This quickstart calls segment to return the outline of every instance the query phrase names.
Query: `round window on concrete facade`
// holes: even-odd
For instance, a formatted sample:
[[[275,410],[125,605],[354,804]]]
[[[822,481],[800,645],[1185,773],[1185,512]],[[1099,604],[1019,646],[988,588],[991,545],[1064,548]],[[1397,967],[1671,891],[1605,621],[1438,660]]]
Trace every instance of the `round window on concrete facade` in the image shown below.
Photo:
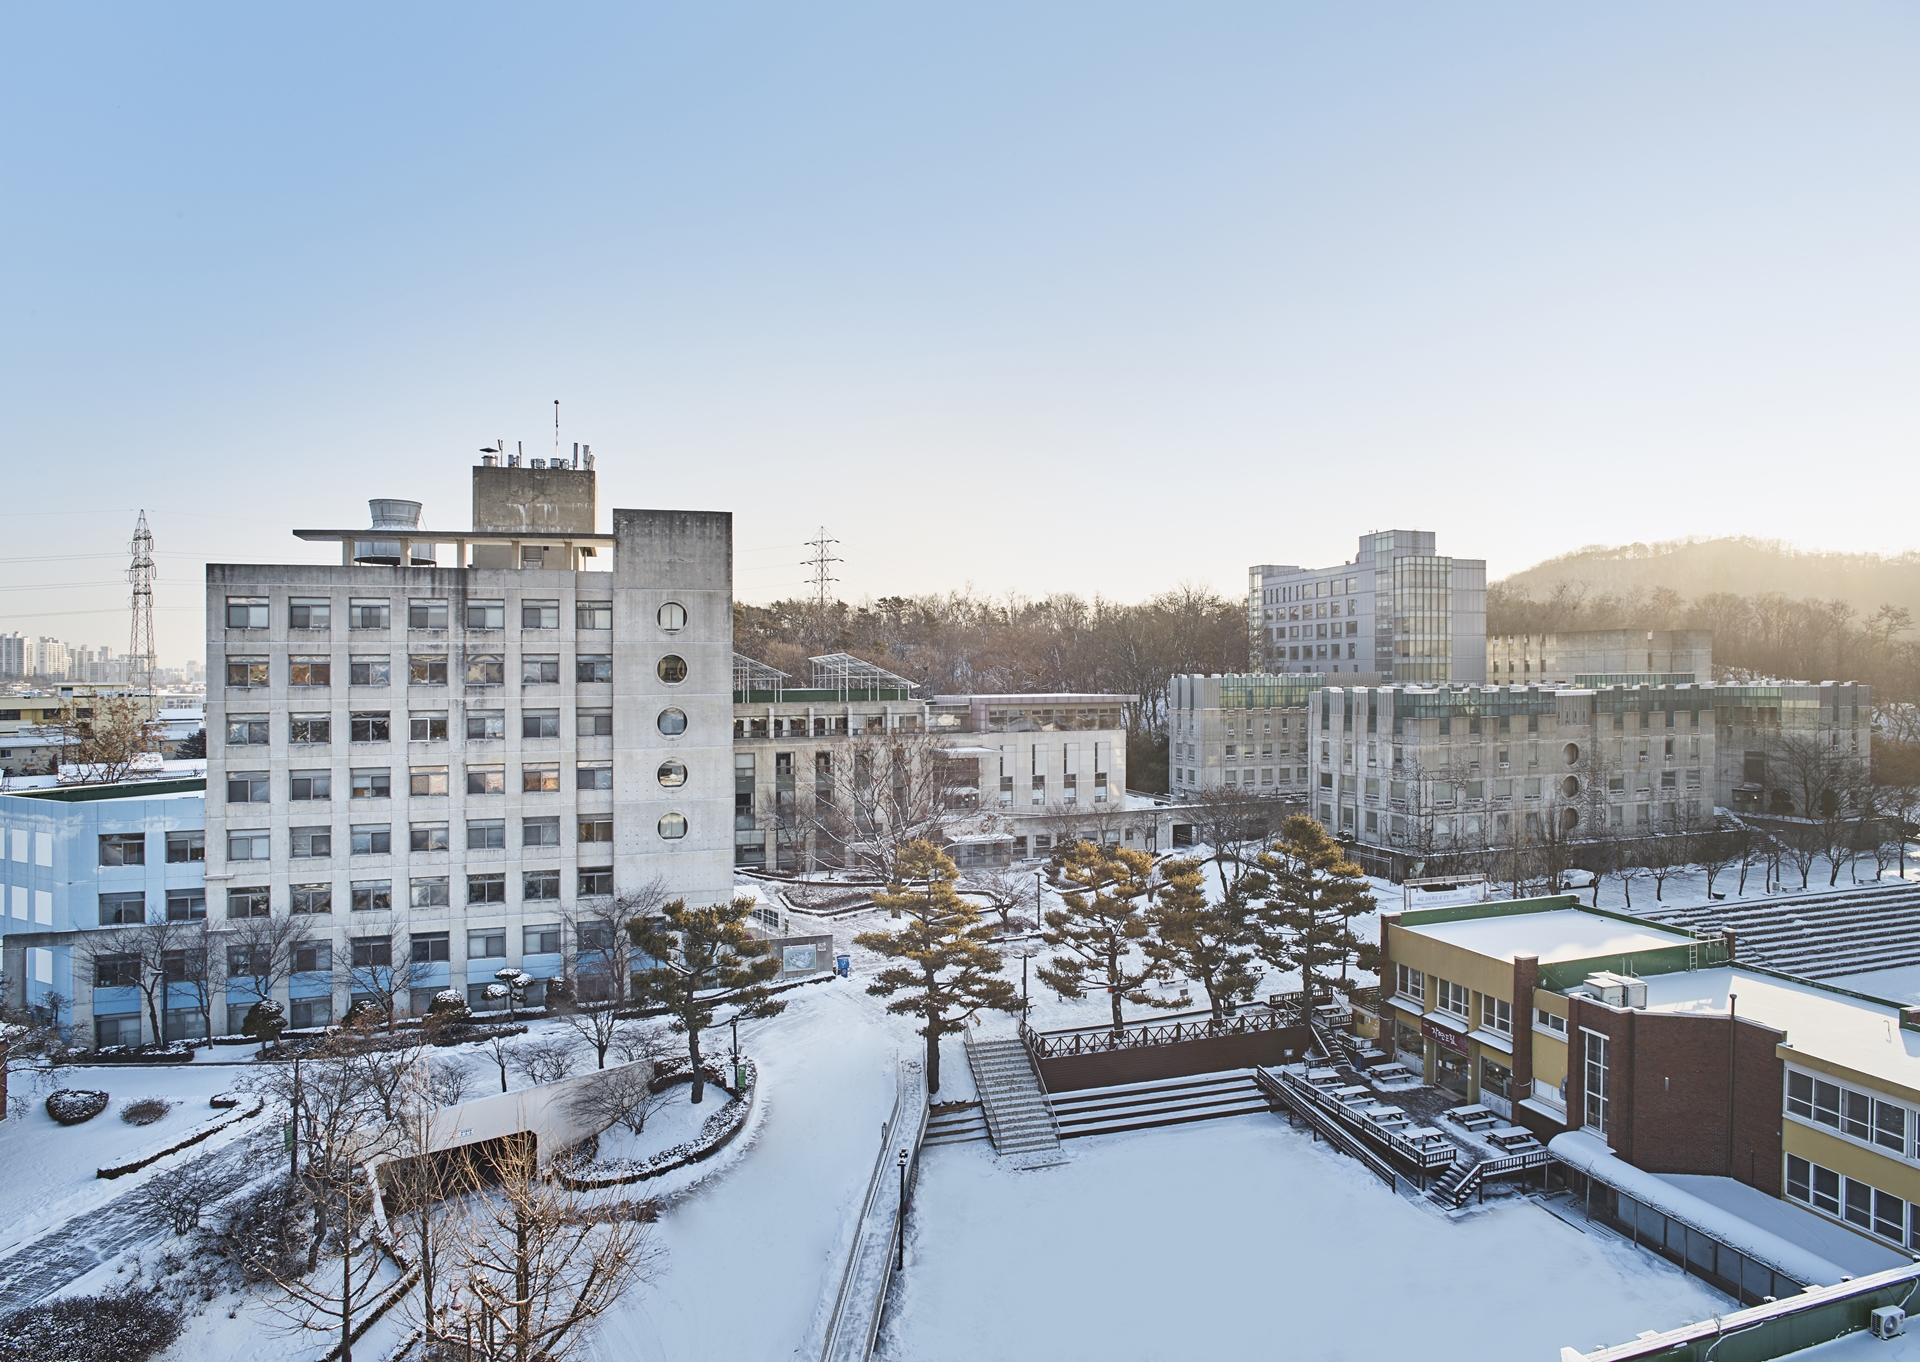
[[[1580,784],[1577,778],[1570,775],[1561,781],[1561,790],[1563,795],[1570,798],[1579,794]]]
[[[684,606],[676,602],[667,602],[660,607],[657,613],[657,620],[660,628],[669,633],[677,632],[686,626],[687,614]]]
[[[676,736],[684,733],[687,727],[687,718],[683,711],[676,708],[669,708],[661,711],[657,719],[658,730],[664,735]]]
[[[688,668],[684,659],[676,655],[669,654],[662,657],[657,664],[656,671],[660,679],[667,684],[678,684],[684,681],[688,674]]]
[[[667,840],[677,840],[685,837],[688,830],[688,821],[684,815],[677,813],[669,813],[662,816],[658,823],[659,836]]]
[[[1577,744],[1567,743],[1563,751],[1564,758],[1567,766],[1573,766],[1579,761],[1581,753]]]
[[[676,788],[684,784],[687,778],[687,767],[676,761],[666,761],[658,769],[657,775],[660,786],[668,788]]]

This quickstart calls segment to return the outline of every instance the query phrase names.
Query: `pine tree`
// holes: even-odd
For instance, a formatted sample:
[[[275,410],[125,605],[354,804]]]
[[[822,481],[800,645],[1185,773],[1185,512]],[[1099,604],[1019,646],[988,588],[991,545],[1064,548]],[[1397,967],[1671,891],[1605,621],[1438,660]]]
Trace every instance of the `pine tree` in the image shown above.
[[[1161,957],[1201,985],[1215,1020],[1221,1020],[1223,1003],[1251,997],[1259,979],[1251,968],[1255,954],[1250,947],[1254,935],[1248,920],[1245,900],[1233,893],[1218,904],[1208,902],[1201,863],[1193,860],[1175,860],[1164,864],[1150,919]],[[1263,892],[1266,882],[1264,872],[1257,872]]]
[[[1151,934],[1146,902],[1151,889],[1153,858],[1149,853],[1111,846],[1102,847],[1082,841],[1068,850],[1062,870],[1064,878],[1079,887],[1064,894],[1065,909],[1047,911],[1041,940],[1061,952],[1036,971],[1039,978],[1063,998],[1082,998],[1090,983],[1104,986],[1110,998],[1114,1030],[1124,1028],[1122,1001],[1164,1008],[1178,1005],[1158,998],[1142,988],[1163,962],[1160,947]]]
[[[1359,947],[1351,928],[1352,919],[1376,907],[1361,868],[1350,860],[1317,820],[1307,815],[1294,815],[1284,823],[1280,838],[1261,860],[1272,881],[1272,892],[1260,917],[1259,955],[1278,970],[1298,969],[1302,977],[1302,1014],[1310,1017],[1315,993],[1316,967],[1338,956],[1344,963]]]
[[[947,854],[931,842],[919,839],[904,846],[895,862],[896,876],[873,901],[906,921],[901,930],[865,932],[855,937],[855,943],[897,962],[879,973],[866,992],[883,998],[905,993],[888,1004],[889,1013],[921,1018],[919,1033],[925,1038],[929,1092],[940,1090],[939,1045],[941,1037],[958,1031],[982,1009],[1018,1012],[1020,1003],[1011,983],[999,977],[1003,957],[990,947],[991,931],[976,907],[954,892],[959,873]]]
[[[772,996],[769,984],[782,968],[767,942],[754,937],[744,924],[756,901],[743,897],[724,904],[689,910],[682,899],[665,904],[659,917],[636,919],[631,929],[634,946],[657,963],[632,975],[633,997],[642,1006],[661,1006],[671,1015],[670,1029],[687,1035],[692,1074],[691,1103],[700,1103],[705,1089],[699,1034],[713,1025],[716,1009],[731,1004],[741,1017],[768,1017],[784,1010],[785,1002]]]

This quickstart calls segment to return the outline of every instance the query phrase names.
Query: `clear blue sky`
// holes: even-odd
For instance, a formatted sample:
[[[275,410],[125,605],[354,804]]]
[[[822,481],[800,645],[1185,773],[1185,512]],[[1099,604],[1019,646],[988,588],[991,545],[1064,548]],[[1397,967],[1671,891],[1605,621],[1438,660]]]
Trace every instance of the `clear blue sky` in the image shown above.
[[[162,661],[198,652],[200,563],[323,557],[285,534],[293,524],[363,524],[370,495],[417,497],[433,525],[464,525],[474,451],[497,436],[548,447],[553,399],[600,460],[601,503],[733,509],[742,598],[765,600],[800,587],[802,543],[820,523],[841,540],[843,593],[1075,590],[1132,599],[1185,580],[1239,593],[1249,562],[1343,560],[1362,530],[1418,525],[1498,575],[1581,544],[1748,532],[1824,547],[1909,548],[1919,381],[1920,15],[1911,5],[670,6],[13,5],[0,15],[0,396],[4,397],[0,627],[125,646],[121,554],[137,507],[147,507],[162,551]]]

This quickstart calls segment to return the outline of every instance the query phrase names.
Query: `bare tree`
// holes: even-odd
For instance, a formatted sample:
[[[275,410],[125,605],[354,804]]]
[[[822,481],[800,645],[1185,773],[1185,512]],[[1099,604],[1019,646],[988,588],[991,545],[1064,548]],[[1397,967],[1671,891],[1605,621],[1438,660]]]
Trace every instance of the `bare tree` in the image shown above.
[[[60,767],[70,771],[81,784],[109,784],[123,781],[141,759],[156,757],[159,751],[158,728],[152,719],[148,700],[131,696],[95,696],[91,702],[91,713],[83,716],[75,709],[69,719],[54,729],[60,741]]]
[[[312,941],[305,923],[289,915],[269,915],[230,919],[214,939],[224,951],[225,972],[230,991],[236,989],[241,993],[243,1018],[252,1007],[272,1002],[275,989],[291,976],[295,951]]]
[[[998,916],[1002,933],[1031,929],[1037,922],[1041,910],[1039,876],[1034,872],[1003,867],[966,872],[959,887],[963,894],[984,899],[986,908]]]
[[[383,1014],[387,1030],[394,1031],[401,1000],[409,997],[414,975],[407,935],[401,919],[388,919],[355,925],[358,934],[351,938],[348,952],[334,954],[335,981],[348,989],[350,996],[359,995],[370,998]]]
[[[568,1076],[573,1070],[575,1059],[572,1043],[559,1037],[528,1039],[512,1051],[509,1062],[532,1086],[556,1082]]]
[[[905,847],[918,839],[945,845],[948,825],[977,811],[955,803],[948,793],[962,777],[954,769],[957,760],[940,738],[926,732],[871,729],[833,747],[829,765],[816,769],[813,784],[798,786],[790,803],[782,803],[779,790],[761,816],[797,840],[811,840],[815,855],[825,863],[863,870],[883,879],[894,878],[897,859]],[[977,761],[973,780],[967,783],[977,791]]]
[[[169,1004],[184,989],[195,1001],[198,1012],[210,1023],[211,985],[208,976],[208,933],[204,922],[170,922],[165,920],[111,928],[84,934],[74,950],[82,974],[91,978],[94,987],[136,987],[140,992],[156,1044],[165,1044],[165,1016]]]
[[[635,1135],[641,1134],[649,1117],[672,1100],[672,1088],[653,1091],[652,1082],[656,1075],[656,1064],[644,1059],[597,1071],[590,1082],[584,1082],[569,1099],[569,1114],[599,1135],[617,1125],[623,1126]]]
[[[664,883],[657,879],[619,898],[579,900],[574,907],[563,912],[563,967],[570,997],[556,1010],[561,1020],[595,1050],[597,1067],[604,1069],[609,1051],[623,1032],[636,1026],[618,1015],[617,1008],[627,1000],[634,963],[633,924],[656,917],[667,900]]]
[[[1210,849],[1212,862],[1220,882],[1222,894],[1247,899],[1256,898],[1264,889],[1242,883],[1250,877],[1262,875],[1258,860],[1277,836],[1286,817],[1298,807],[1273,795],[1248,794],[1236,788],[1216,787],[1195,792],[1186,802],[1197,839]]]

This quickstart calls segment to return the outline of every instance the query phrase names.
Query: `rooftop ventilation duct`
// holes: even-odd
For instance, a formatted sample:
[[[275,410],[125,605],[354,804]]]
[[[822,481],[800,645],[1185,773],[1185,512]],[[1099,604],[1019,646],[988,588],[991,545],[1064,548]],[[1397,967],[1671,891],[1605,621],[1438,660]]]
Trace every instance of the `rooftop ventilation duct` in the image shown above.
[[[418,528],[422,504],[412,500],[378,498],[369,500],[372,522],[371,528],[375,530],[413,530]]]

